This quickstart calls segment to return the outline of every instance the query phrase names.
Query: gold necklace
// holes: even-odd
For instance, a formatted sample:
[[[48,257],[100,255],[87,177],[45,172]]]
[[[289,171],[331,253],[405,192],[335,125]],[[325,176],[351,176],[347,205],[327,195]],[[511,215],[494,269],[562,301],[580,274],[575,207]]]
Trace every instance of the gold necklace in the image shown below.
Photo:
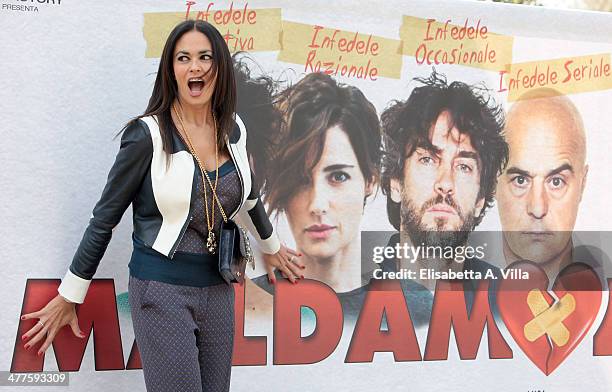
[[[217,195],[216,191],[218,183],[219,173],[218,161],[217,138],[217,130],[216,119],[213,112],[214,141],[215,149],[215,182],[214,187],[208,175],[205,167],[196,152],[191,139],[182,119],[182,117],[177,110],[175,105],[173,103],[172,107],[184,133],[187,139],[187,145],[197,162],[202,174],[202,179],[204,190],[206,220],[208,232],[206,247],[211,254],[215,254],[217,246],[214,231],[214,226],[215,200],[216,200],[225,223],[227,219],[225,212]],[[206,189],[206,183],[204,180],[205,178],[210,186],[212,195],[211,206],[211,213],[209,213],[208,203]],[[180,132],[178,136],[182,138]]]

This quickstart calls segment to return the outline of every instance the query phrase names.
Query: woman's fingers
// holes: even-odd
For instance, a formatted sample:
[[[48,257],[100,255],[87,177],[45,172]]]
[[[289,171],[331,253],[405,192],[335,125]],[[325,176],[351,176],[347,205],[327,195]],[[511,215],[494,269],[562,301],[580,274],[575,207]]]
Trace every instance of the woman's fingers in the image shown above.
[[[265,265],[265,267],[270,284],[274,284],[276,280],[275,273],[274,275],[274,270],[273,266],[268,263],[264,263]]]
[[[38,311],[26,314],[24,314],[21,316],[21,320],[25,320],[35,318],[40,318],[42,314],[42,310],[40,310]]]
[[[296,280],[304,277],[302,271],[301,271],[304,267],[298,258],[300,254],[294,250],[284,247],[279,253],[279,257],[284,268],[282,270],[288,278],[293,283],[297,283]]]
[[[290,248],[285,248],[286,252],[289,253],[289,254],[297,257],[302,256],[302,254]]]
[[[298,258],[300,254],[294,250],[288,248],[283,245],[279,251],[276,254],[264,256],[266,261],[266,267],[268,278],[270,283],[274,283],[274,268],[278,269],[283,277],[288,279],[293,283],[297,283],[297,279],[304,277],[301,270],[305,268],[304,266]]]
[[[288,262],[295,264],[301,269],[305,269],[306,268],[299,258],[303,255],[302,254],[293,249],[286,247],[284,247],[285,255]],[[297,274],[298,277],[302,275],[301,271],[300,273]]]
[[[279,268],[279,270],[287,276],[287,280],[288,278],[293,284],[297,283],[296,279],[294,275],[288,267],[291,263],[283,263]]]
[[[43,327],[43,325],[39,320],[33,327],[24,334],[22,336],[22,340],[25,341],[30,340],[32,336],[42,329]]]
[[[80,338],[84,338],[86,336],[85,335],[80,329],[78,322],[78,318],[76,316],[72,318],[69,324],[74,335]]]
[[[285,267],[286,266],[288,270],[290,270],[292,275],[294,275],[299,278],[303,278],[303,275],[301,269],[299,265],[295,260],[291,260],[290,262],[285,263]]]
[[[42,345],[39,349],[37,353],[39,356],[43,354],[51,344],[58,330],[54,328],[49,331],[49,332],[46,339]]]
[[[282,247],[277,253],[273,255],[274,265],[281,273],[282,276],[288,279],[293,283],[296,283],[293,273],[289,270],[288,265],[287,257],[286,253]]]
[[[304,269],[306,268],[304,264],[301,261],[298,256],[292,255],[291,254],[288,258],[288,263],[296,265],[300,269]],[[300,273],[301,275],[301,272]]]
[[[23,335],[22,339],[27,342],[24,346],[25,349],[29,349],[43,340],[43,344],[37,354],[42,355],[52,342],[58,331],[68,323],[77,337],[85,337],[79,327],[74,304],[70,304],[63,299],[58,295],[47,304],[44,308],[37,312],[25,314],[21,317],[22,320],[38,318],[34,326]]]
[[[48,326],[43,326],[45,327],[40,328],[38,332],[34,334],[32,338],[28,341],[28,343],[24,345],[24,348],[28,349],[35,345],[44,338],[47,334]]]

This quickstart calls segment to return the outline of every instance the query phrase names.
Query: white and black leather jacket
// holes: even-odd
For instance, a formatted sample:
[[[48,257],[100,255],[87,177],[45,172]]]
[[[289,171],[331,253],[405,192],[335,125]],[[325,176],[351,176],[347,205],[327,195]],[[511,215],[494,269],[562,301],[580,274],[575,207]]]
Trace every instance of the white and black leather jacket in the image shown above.
[[[161,134],[155,117],[145,117],[131,123],[122,134],[120,149],[109,173],[106,185],[99,200],[95,206],[88,226],[67,272],[58,289],[61,296],[75,303],[82,303],[95,272],[111,238],[113,229],[120,221],[125,210],[132,204],[134,234],[149,247],[166,256],[171,260],[192,217],[192,202],[196,196],[196,181],[201,181],[201,173],[194,158],[177,135],[173,134],[173,150],[170,157],[163,149]],[[235,125],[226,142],[242,186],[242,193],[239,206],[230,216],[250,231],[264,253],[275,254],[280,248],[280,243],[265,211],[250,167],[246,147],[247,129],[239,116],[235,114]]]

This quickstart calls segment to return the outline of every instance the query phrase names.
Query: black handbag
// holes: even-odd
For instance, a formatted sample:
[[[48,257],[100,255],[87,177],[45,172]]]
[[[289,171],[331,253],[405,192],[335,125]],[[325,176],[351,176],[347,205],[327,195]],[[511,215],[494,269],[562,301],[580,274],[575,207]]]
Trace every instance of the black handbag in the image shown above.
[[[243,284],[245,275],[246,265],[249,262],[254,270],[255,268],[254,260],[246,231],[232,220],[228,218],[227,222],[221,222],[218,252],[219,272],[227,284],[235,283]]]

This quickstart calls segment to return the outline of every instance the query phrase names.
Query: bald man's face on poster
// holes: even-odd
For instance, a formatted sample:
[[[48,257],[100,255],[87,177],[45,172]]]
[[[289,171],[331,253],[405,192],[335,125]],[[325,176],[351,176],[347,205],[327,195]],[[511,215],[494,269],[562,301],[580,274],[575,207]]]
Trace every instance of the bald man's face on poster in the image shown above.
[[[585,163],[586,153],[585,135],[582,120],[576,108],[566,96],[519,100],[514,104],[507,116],[505,136],[509,146],[509,162],[499,179],[496,193],[501,222],[504,233],[506,259],[510,262],[521,259],[542,263],[552,262],[571,247],[571,233],[574,227],[586,181],[588,167]]]

